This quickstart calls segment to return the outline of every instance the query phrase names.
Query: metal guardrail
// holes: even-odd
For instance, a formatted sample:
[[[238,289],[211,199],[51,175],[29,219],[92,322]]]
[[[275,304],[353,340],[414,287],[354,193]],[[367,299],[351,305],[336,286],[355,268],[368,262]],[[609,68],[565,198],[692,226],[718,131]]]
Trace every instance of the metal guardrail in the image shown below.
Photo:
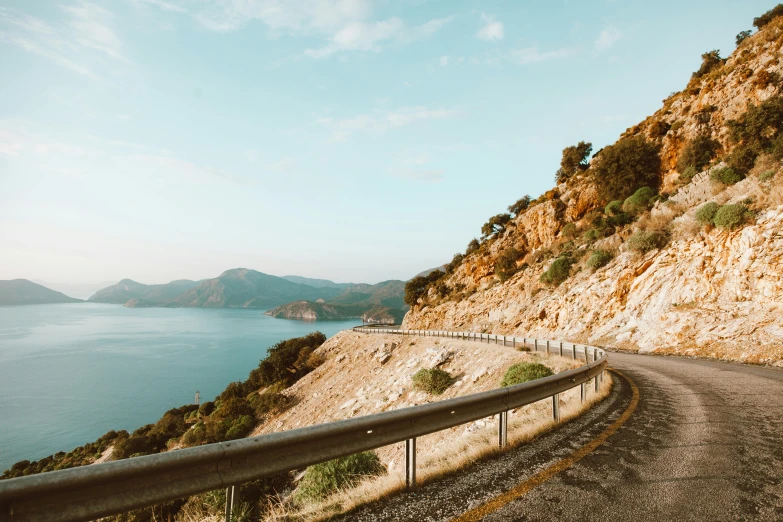
[[[520,338],[477,333],[357,327],[356,332],[442,337],[491,342],[572,356],[587,361],[584,366],[552,376],[518,385],[386,412],[254,437],[70,469],[50,472],[0,481],[0,522],[42,521],[47,522],[71,522],[88,520],[141,508],[212,490],[227,488],[226,520],[230,519],[234,485],[400,442],[406,441],[406,483],[411,487],[415,486],[416,438],[493,415],[499,415],[498,445],[505,447],[508,411],[553,396],[553,417],[559,421],[559,394],[581,384],[583,401],[586,396],[586,383],[595,378],[596,391],[608,363],[606,354],[601,348],[557,341]]]

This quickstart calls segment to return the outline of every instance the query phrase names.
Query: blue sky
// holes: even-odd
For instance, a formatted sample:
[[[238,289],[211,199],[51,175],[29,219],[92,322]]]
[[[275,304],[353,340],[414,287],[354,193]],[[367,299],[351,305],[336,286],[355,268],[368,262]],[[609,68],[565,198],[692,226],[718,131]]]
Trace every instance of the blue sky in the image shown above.
[[[526,193],[535,197],[552,186],[562,147],[587,139],[598,149],[658,108],[670,92],[683,89],[702,52],[718,47],[724,56],[734,49],[734,36],[776,3],[767,1],[569,1],[173,0],[81,1],[3,0],[0,10],[0,279],[24,278],[73,283],[109,281],[127,277],[146,283],[213,277],[228,268],[242,266],[278,275],[295,274],[344,281],[407,279],[419,271],[447,261],[479,233],[482,223]]]

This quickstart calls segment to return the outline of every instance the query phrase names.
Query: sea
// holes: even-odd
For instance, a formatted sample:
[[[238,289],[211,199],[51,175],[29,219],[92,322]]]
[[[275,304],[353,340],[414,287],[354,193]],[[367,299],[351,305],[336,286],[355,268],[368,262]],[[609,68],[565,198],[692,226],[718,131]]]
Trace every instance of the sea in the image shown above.
[[[279,341],[321,330],[327,337],[361,323],[357,321],[302,322],[268,317],[260,310],[238,309],[164,308],[127,308],[120,305],[88,303],[0,307],[0,472],[20,460],[34,460],[93,441],[110,430],[132,430],[157,420],[167,409],[193,403],[197,390],[202,402],[214,399],[231,381],[244,380],[265,356],[269,348]]]

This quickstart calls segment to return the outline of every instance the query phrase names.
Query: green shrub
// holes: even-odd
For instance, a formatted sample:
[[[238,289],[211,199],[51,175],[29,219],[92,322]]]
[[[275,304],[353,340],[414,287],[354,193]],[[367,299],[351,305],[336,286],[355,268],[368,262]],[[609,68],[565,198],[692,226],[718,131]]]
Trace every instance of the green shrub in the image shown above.
[[[619,214],[622,212],[622,208],[623,202],[619,200],[614,200],[608,204],[605,208],[605,214],[608,216],[614,216]]]
[[[570,269],[574,261],[570,257],[562,256],[554,260],[547,269],[540,277],[540,281],[552,285],[558,285],[567,279],[570,273]]]
[[[720,149],[720,143],[706,135],[699,135],[687,142],[680,155],[677,165],[678,170],[681,172],[689,167],[693,167],[699,172],[710,163]]]
[[[573,239],[576,234],[576,224],[569,222],[563,226],[561,233],[561,237]]]
[[[639,214],[647,210],[651,207],[652,200],[656,195],[656,191],[649,187],[641,187],[631,196],[625,199],[622,205],[622,211],[632,214]]]
[[[746,221],[748,214],[748,209],[744,205],[738,204],[733,204],[729,205],[725,205],[719,208],[716,213],[713,220],[715,226],[727,229],[733,229],[739,227]]]
[[[722,183],[726,185],[731,185],[735,184],[745,178],[733,169],[729,167],[724,167],[722,168],[713,170],[710,175],[711,179],[718,182]]]
[[[726,159],[727,166],[743,178],[744,178],[754,165],[758,155],[752,148],[742,145],[736,147]]]
[[[759,29],[763,28],[763,27],[769,23],[775,18],[779,16],[783,16],[783,4],[778,4],[773,8],[763,14],[759,17],[754,18],[753,25]]]
[[[434,395],[441,395],[452,384],[453,380],[451,376],[448,372],[438,369],[421,369],[412,376],[413,385],[418,389]]]
[[[663,232],[655,231],[639,231],[629,238],[628,243],[628,248],[633,251],[645,253],[665,246],[668,240],[667,236]]]
[[[506,213],[496,215],[490,218],[488,222],[483,225],[481,229],[482,235],[482,239],[486,239],[497,236],[499,233],[503,232],[508,224],[511,220],[511,216]]]
[[[495,273],[497,274],[501,281],[505,281],[514,275],[518,271],[517,262],[522,256],[521,252],[518,251],[512,247],[505,250],[497,259],[494,266]]]
[[[282,412],[291,404],[291,398],[280,393],[276,387],[273,387],[260,394],[254,394],[250,401],[250,403],[254,410],[256,416],[261,418],[268,414]]]
[[[353,486],[366,477],[385,474],[386,470],[375,453],[369,451],[314,465],[307,468],[295,492],[295,499],[299,502],[318,501],[339,490]]]
[[[772,96],[758,105],[751,104],[739,119],[726,122],[729,128],[732,141],[738,144],[726,162],[743,175],[753,166],[753,162],[758,155],[765,152],[774,152],[777,140],[783,127],[783,96]]]
[[[480,246],[478,239],[474,238],[469,243],[466,249],[465,255],[467,256],[479,250]]]
[[[590,229],[583,234],[583,239],[587,242],[593,242],[604,236],[601,231],[597,229]]]
[[[596,270],[606,265],[610,262],[613,257],[611,253],[607,251],[603,250],[595,250],[588,259],[586,263],[586,267]]]
[[[435,284],[439,280],[446,275],[445,272],[441,272],[440,270],[435,270],[424,276],[417,276],[408,281],[405,286],[405,291],[404,302],[410,306],[415,306],[418,302],[419,299],[425,297],[431,284]]]
[[[705,225],[712,224],[714,219],[715,215],[720,207],[717,203],[713,202],[708,202],[700,207],[695,214],[696,220]]]
[[[540,363],[519,363],[509,367],[500,383],[500,387],[505,387],[524,383],[529,381],[555,375],[550,368]]]
[[[775,170],[767,170],[767,171],[760,173],[758,177],[760,181],[764,182],[769,180],[775,176],[776,172]]]
[[[649,132],[649,136],[654,139],[663,138],[669,131],[672,126],[664,121],[656,120],[650,127]]]
[[[696,169],[692,166],[687,166],[681,173],[679,178],[682,182],[686,184],[691,182],[694,176],[698,173]]]
[[[261,361],[258,368],[252,371],[246,385],[251,390],[256,389],[263,385],[268,386],[278,382],[284,382],[289,386],[313,369],[301,362],[317,348],[325,342],[326,338],[321,332],[315,332],[305,336],[281,341],[269,349],[266,359]]]
[[[631,195],[634,188],[641,186],[658,187],[660,181],[659,174],[661,165],[658,150],[658,146],[641,136],[623,138],[613,145],[605,147],[597,156],[598,161],[594,163],[593,170],[600,197],[605,201],[624,199]]]
[[[610,216],[607,220],[607,224],[613,227],[618,227],[626,225],[631,223],[635,220],[634,216],[628,213],[621,213],[613,216]]]

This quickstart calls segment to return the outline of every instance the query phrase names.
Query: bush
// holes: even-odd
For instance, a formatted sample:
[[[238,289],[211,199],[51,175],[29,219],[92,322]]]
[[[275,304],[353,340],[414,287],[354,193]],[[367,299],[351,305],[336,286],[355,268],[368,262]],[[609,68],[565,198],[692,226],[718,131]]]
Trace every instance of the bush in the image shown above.
[[[295,492],[295,498],[298,502],[315,501],[321,500],[340,489],[347,488],[355,485],[365,477],[385,474],[386,470],[375,453],[370,451],[340,458],[308,467],[305,472]]]
[[[630,214],[626,213],[620,213],[616,215],[610,216],[607,220],[607,224],[613,227],[618,227],[626,225],[632,223],[634,220],[634,216]]]
[[[656,195],[656,191],[648,187],[642,187],[637,189],[632,196],[626,198],[622,205],[622,211],[632,214],[639,214],[649,209],[651,205],[652,200]]]
[[[591,269],[596,270],[606,265],[610,262],[613,257],[611,253],[607,251],[603,250],[595,250],[588,259],[586,263],[586,266]]]
[[[500,383],[500,387],[505,387],[524,383],[529,381],[555,375],[550,368],[540,363],[519,363],[509,367]]]
[[[693,79],[698,79],[723,65],[725,60],[720,57],[719,50],[716,49],[702,54],[702,63],[700,67],[692,76]]]
[[[783,4],[779,4],[759,17],[754,18],[753,26],[760,29],[769,23],[775,18],[779,16],[783,16]]]
[[[682,128],[685,122],[682,120],[676,120],[671,126],[671,130],[676,132],[677,131],[681,128]]]
[[[767,171],[760,173],[758,177],[760,181],[764,182],[769,180],[775,176],[776,172],[775,170],[767,170]]]
[[[736,147],[726,159],[727,166],[740,176],[740,179],[744,178],[753,167],[756,159],[758,155],[753,149],[747,146],[741,145]]]
[[[592,144],[588,142],[580,141],[577,145],[564,148],[562,152],[562,157],[560,167],[556,174],[556,183],[562,183],[578,172],[588,169],[588,160],[589,156],[592,151]]]
[[[738,227],[746,221],[748,214],[748,209],[744,205],[738,204],[732,204],[728,205],[725,205],[719,208],[716,213],[713,220],[715,226],[726,229],[733,229]]]
[[[570,274],[570,268],[574,262],[570,257],[562,256],[554,260],[547,269],[540,277],[540,281],[552,285],[558,285],[567,279]]]
[[[641,186],[658,187],[659,183],[660,159],[658,153],[658,147],[653,143],[648,142],[641,136],[623,138],[613,145],[603,149],[598,156],[598,160],[593,169],[600,197],[606,201],[628,198],[635,188]]]
[[[496,235],[504,231],[506,227],[511,220],[511,215],[507,214],[499,214],[490,218],[488,222],[483,225],[481,229],[483,239],[487,239]]]
[[[251,398],[250,403],[254,410],[255,414],[258,418],[262,418],[268,414],[282,412],[290,405],[291,401],[290,397],[279,393],[279,388],[275,386],[268,389],[260,394],[256,394]]]
[[[679,179],[685,184],[690,183],[695,175],[699,172],[691,165],[681,172]]]
[[[572,239],[576,236],[576,225],[573,223],[566,223],[563,227],[560,233],[562,237]]]
[[[453,380],[451,376],[448,372],[438,369],[421,369],[412,376],[413,385],[418,389],[434,395],[441,395],[452,384]]]
[[[696,171],[700,171],[710,163],[720,149],[720,143],[705,135],[699,135],[687,142],[680,155],[677,165],[678,170],[682,172],[689,167],[694,167]]]
[[[514,275],[518,271],[517,260],[521,258],[522,254],[514,248],[508,248],[499,256],[494,265],[495,273],[497,274],[501,281],[505,281]]]
[[[326,341],[326,337],[320,332],[315,332],[305,336],[281,341],[269,349],[266,359],[261,361],[258,368],[252,371],[247,382],[248,387],[255,390],[262,385],[267,386],[280,382],[290,385],[313,369],[302,363],[312,352]]]
[[[622,212],[622,208],[623,202],[619,200],[614,200],[608,204],[605,208],[605,214],[608,216],[614,216],[619,214]]]
[[[717,203],[713,202],[708,202],[700,207],[697,211],[695,215],[696,219],[702,224],[707,225],[712,225],[716,213],[720,207]]]
[[[745,174],[752,168],[755,157],[764,152],[771,152],[783,126],[783,96],[774,96],[757,105],[750,105],[740,119],[727,122],[731,135],[732,140],[738,144],[727,163],[740,173]]]
[[[729,167],[725,167],[719,169],[713,170],[710,175],[711,179],[718,182],[722,183],[725,185],[732,185],[742,180],[744,176],[739,174],[733,169]]]
[[[633,251],[645,253],[665,246],[668,241],[667,237],[663,232],[655,231],[639,231],[629,238],[628,243],[628,248]]]
[[[439,270],[435,270],[426,276],[417,276],[408,281],[405,286],[405,291],[404,302],[410,306],[415,306],[420,298],[423,298],[426,294],[430,285],[436,282],[446,274]]]
[[[467,256],[479,250],[480,246],[478,239],[474,238],[469,243],[466,249],[465,255]]]
[[[515,216],[518,216],[524,212],[530,205],[532,198],[528,195],[526,195],[508,207],[508,211]]]
[[[751,36],[752,32],[751,30],[744,30],[746,31],[742,31],[736,35],[735,42],[736,40],[736,45],[738,46],[746,39]]]
[[[583,234],[583,239],[587,242],[593,242],[604,236],[601,231],[597,229],[590,229]]]
[[[660,120],[656,120],[650,127],[649,131],[649,135],[652,139],[656,139],[663,138],[669,131],[672,126],[667,123]]]

